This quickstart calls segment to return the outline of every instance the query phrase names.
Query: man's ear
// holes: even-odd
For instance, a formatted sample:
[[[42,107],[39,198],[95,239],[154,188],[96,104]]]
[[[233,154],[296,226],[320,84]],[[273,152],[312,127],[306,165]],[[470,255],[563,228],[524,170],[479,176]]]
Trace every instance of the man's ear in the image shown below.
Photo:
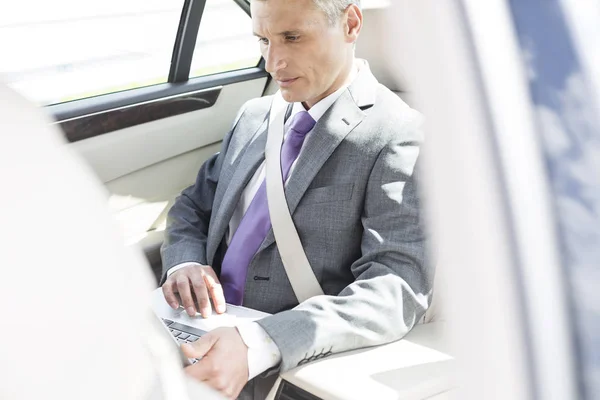
[[[348,43],[355,43],[359,35],[362,28],[363,17],[362,13],[360,9],[356,4],[352,4],[345,10],[344,15],[344,19],[345,23],[344,26],[346,38]]]

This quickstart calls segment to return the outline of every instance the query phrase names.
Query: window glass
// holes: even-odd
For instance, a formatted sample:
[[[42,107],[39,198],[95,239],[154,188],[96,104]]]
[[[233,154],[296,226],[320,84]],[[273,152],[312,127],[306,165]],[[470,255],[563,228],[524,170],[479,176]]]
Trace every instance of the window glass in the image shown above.
[[[257,40],[253,35],[251,18],[232,0],[207,0],[200,26],[190,71],[190,77],[195,77],[256,66],[260,60],[260,50]]]
[[[595,70],[595,58],[590,53],[597,51],[599,37],[596,36],[599,14],[595,13],[591,2],[547,0],[510,0],[518,36],[527,68],[530,87],[552,190],[565,275],[571,309],[572,330],[577,348],[578,376],[582,394],[581,399],[600,399],[600,162],[600,119],[598,109],[600,94],[596,92],[594,84],[600,71]],[[573,26],[586,34],[581,36],[582,42],[576,43]],[[579,16],[568,25],[565,10]]]
[[[0,47],[2,51],[2,61],[0,65],[0,78],[22,94],[43,105],[51,104],[159,83],[167,81],[175,39],[183,5],[183,0],[105,0],[92,2],[79,0],[54,0],[45,2],[13,2],[0,13]]]

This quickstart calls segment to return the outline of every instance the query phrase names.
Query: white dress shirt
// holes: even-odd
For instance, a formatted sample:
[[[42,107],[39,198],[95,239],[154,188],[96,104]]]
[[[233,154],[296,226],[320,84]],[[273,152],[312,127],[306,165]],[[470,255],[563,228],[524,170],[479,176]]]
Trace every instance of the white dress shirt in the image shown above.
[[[279,364],[281,360],[280,350],[261,326],[254,322],[237,325],[240,336],[248,348],[248,360],[249,380],[263,372]],[[229,244],[244,215],[265,177],[266,161],[263,161],[245,188],[230,220],[226,240]],[[354,79],[358,71],[354,67],[346,84],[336,91],[323,99],[308,110],[309,115],[317,122],[334,103]],[[297,113],[305,110],[303,104],[297,102],[293,104],[292,111],[284,126],[285,132],[284,141],[288,134],[291,122]],[[298,157],[291,166],[286,185],[293,173],[298,159],[302,155],[305,145],[314,129],[314,127],[307,135]],[[173,267],[167,272],[167,276],[182,268],[191,265],[200,265],[193,262],[186,262]]]

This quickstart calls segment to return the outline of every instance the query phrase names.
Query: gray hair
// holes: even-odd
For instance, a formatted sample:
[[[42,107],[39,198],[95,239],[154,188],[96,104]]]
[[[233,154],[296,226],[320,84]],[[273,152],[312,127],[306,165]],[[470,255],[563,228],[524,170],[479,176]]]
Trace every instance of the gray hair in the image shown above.
[[[331,25],[335,25],[342,14],[349,6],[354,4],[360,7],[360,0],[313,0],[316,6],[324,12],[328,19]]]

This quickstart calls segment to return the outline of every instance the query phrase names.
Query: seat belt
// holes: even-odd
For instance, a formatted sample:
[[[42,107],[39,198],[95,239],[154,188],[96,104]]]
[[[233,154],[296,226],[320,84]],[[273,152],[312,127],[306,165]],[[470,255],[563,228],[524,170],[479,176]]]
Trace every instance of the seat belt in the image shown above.
[[[284,134],[284,120],[288,104],[283,98],[280,91],[274,94],[269,117],[268,136],[265,154],[266,162],[266,185],[268,209],[275,238],[285,271],[298,301],[301,303],[311,297],[324,294],[322,289],[307,258],[298,234],[289,211],[285,195],[281,164],[281,150]]]

